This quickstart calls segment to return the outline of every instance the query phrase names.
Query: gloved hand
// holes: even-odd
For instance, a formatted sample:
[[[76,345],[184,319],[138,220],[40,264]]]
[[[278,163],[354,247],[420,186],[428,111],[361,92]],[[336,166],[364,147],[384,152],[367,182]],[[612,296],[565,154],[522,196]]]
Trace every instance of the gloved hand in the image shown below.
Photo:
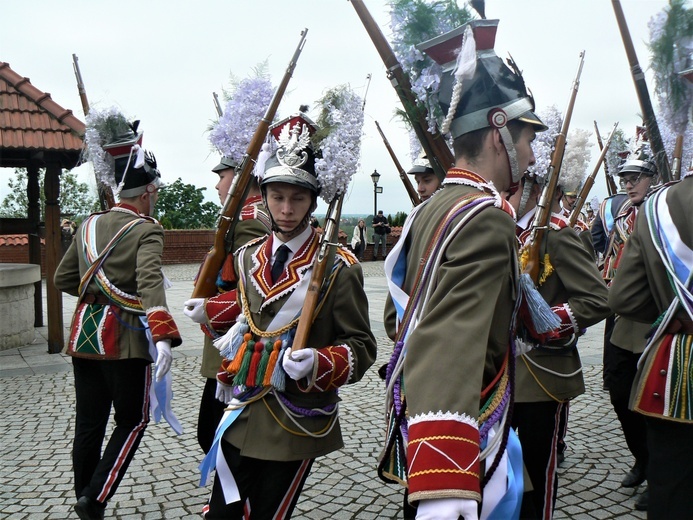
[[[156,381],[158,382],[162,380],[165,375],[169,372],[172,363],[171,340],[169,339],[156,341],[157,356],[155,364],[156,370]]]
[[[195,323],[201,324],[205,323],[207,319],[205,311],[205,298],[193,298],[185,301],[184,304],[183,313],[188,317]]]
[[[215,395],[216,399],[226,404],[228,404],[233,398],[233,387],[222,383],[219,381],[217,381],[216,391]]]
[[[286,349],[282,363],[285,371],[292,379],[297,381],[307,376],[312,372],[314,363],[314,349],[306,348],[292,352],[290,349]]]
[[[416,516],[416,520],[457,520],[461,517],[465,520],[478,520],[478,505],[475,500],[454,498],[435,499],[421,500],[419,503]]]

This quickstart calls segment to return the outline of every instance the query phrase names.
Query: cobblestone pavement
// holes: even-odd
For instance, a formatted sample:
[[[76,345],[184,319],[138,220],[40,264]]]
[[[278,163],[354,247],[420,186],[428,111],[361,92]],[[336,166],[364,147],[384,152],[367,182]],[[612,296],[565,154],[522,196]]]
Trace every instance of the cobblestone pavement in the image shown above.
[[[70,359],[62,354],[47,355],[46,337],[47,328],[38,328],[35,343],[0,353],[0,392],[4,399],[0,415],[0,519],[74,519],[71,462],[71,443],[74,414],[74,395]],[[128,519],[171,519],[198,518],[210,489],[198,487],[200,452],[194,434],[203,381],[199,374],[202,332],[182,315],[182,302],[189,297],[196,266],[184,265],[164,268],[175,285],[168,293],[169,304],[183,335],[184,345],[174,350],[174,409],[185,430],[179,437],[164,423],[150,424],[129,471],[107,509],[105,518]],[[631,460],[607,396],[601,385],[601,326],[595,326],[580,341],[588,392],[571,402],[567,457],[560,470],[556,519],[587,519],[646,518],[632,507],[636,495],[643,490],[625,490],[618,485]],[[304,519],[397,519],[403,494],[398,487],[380,482],[375,470],[383,436],[383,385],[372,368],[361,382],[343,389],[341,409],[345,448],[316,461],[293,518]],[[381,319],[386,290],[381,261],[363,263],[373,329],[380,347],[374,369],[387,361],[393,345],[385,335]],[[65,295],[65,325],[69,322],[75,299]]]

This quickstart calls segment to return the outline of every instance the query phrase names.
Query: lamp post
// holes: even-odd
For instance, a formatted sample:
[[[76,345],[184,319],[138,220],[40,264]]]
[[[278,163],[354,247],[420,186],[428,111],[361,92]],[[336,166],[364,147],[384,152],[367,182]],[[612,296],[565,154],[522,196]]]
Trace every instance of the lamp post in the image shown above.
[[[373,217],[375,218],[377,211],[377,194],[383,192],[383,188],[378,186],[378,182],[381,175],[374,168],[374,172],[370,175],[374,185],[374,212]]]

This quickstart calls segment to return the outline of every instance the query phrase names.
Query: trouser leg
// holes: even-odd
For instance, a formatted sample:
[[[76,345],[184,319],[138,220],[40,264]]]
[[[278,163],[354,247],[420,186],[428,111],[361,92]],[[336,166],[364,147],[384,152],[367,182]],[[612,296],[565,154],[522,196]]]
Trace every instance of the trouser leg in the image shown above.
[[[226,405],[215,397],[217,383],[216,379],[207,378],[206,380],[201,399],[197,425],[197,440],[204,453],[207,454],[211,448],[217,427],[223,415]]]
[[[241,456],[239,450],[222,439],[220,447],[238,486],[241,501],[226,505],[221,484],[216,474],[208,511],[205,516],[206,520],[225,519],[242,520],[244,505],[250,512],[250,519],[257,520],[286,519],[290,518],[312,466],[313,459],[286,462],[262,460]]]
[[[640,354],[636,354],[618,347],[608,342],[605,346],[605,364],[604,368],[605,380],[609,393],[611,402],[621,426],[628,449],[633,454],[636,463],[641,464],[646,468],[648,461],[647,438],[644,416],[630,410],[628,406],[631,390],[637,370],[637,364]]]
[[[645,421],[647,426],[647,437],[650,459],[650,463],[647,469],[649,497],[648,508],[648,520],[662,520],[690,518],[693,516],[691,505],[693,494],[693,424],[682,423],[647,417]]]
[[[557,489],[557,446],[559,431],[560,414],[565,403],[551,402],[515,403],[513,413],[512,423],[518,434],[522,448],[523,461],[531,482],[533,490],[524,494],[521,513],[521,518],[534,519],[551,519],[554,511]]]
[[[150,364],[142,359],[128,359],[115,361],[100,361],[104,385],[109,389],[113,397],[115,427],[106,446],[89,485],[85,489],[82,494],[103,503],[112,497],[125,474],[141,440],[149,420],[149,391],[151,383],[151,373]]]
[[[72,458],[73,462],[74,482],[76,497],[81,498],[84,490],[89,484],[101,457],[101,450],[110,413],[112,399],[108,389],[104,387],[100,367],[101,361],[77,358],[72,358],[74,375],[76,411]]]

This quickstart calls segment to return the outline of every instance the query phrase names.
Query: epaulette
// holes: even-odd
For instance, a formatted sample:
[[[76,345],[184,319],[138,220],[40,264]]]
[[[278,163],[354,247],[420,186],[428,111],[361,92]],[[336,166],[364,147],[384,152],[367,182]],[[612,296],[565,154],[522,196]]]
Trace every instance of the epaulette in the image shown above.
[[[357,257],[349,250],[345,246],[340,245],[336,250],[335,255],[336,259],[342,260],[347,267],[352,265],[358,263]]]
[[[234,255],[238,255],[241,251],[243,251],[249,247],[254,245],[259,244],[265,241],[269,238],[269,234],[266,234],[259,237],[257,237],[251,240],[245,244],[239,247],[234,254]]]
[[[562,214],[556,213],[552,213],[551,218],[549,224],[550,228],[555,230],[559,230],[569,226],[569,220]]]

